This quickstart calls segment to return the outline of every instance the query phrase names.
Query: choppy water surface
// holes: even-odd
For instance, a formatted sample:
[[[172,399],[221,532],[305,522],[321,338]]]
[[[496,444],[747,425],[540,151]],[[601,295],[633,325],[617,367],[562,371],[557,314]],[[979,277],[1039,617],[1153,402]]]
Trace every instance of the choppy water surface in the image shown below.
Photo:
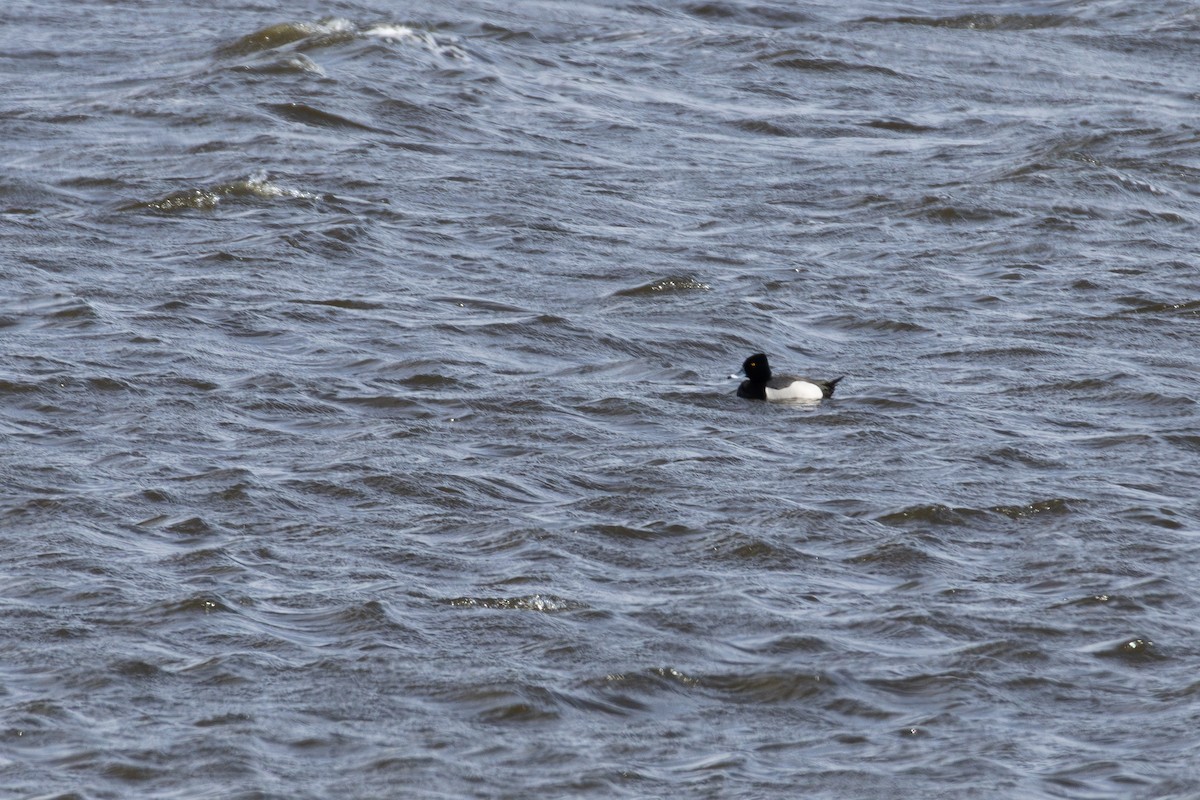
[[[1199,432],[1196,425],[1200,131],[1200,16],[1191,3],[964,3],[604,2],[73,3],[56,0],[1,9],[0,430],[0,793],[7,797],[367,798],[372,797],[1196,797],[1200,792]],[[816,406],[741,402],[726,376],[760,349],[781,369],[845,379],[835,400]]]

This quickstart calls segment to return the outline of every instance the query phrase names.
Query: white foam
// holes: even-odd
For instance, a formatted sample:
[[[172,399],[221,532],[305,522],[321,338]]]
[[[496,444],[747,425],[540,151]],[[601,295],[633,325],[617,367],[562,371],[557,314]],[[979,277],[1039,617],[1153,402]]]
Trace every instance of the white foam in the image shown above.
[[[241,181],[236,181],[228,185],[223,193],[237,195],[251,195],[266,199],[283,197],[298,199],[317,199],[317,195],[300,190],[280,186],[270,181],[265,170],[253,174]]]
[[[353,32],[356,26],[349,20],[342,18],[331,17],[322,19],[317,24],[319,31],[326,34],[334,33]]]
[[[422,39],[414,29],[404,25],[388,24],[380,24],[364,30],[364,34],[381,38],[396,40],[411,39]]]
[[[452,45],[441,45],[430,32],[419,30],[402,24],[378,24],[362,30],[362,35],[371,36],[394,42],[406,42],[419,44],[430,51],[441,56],[461,60],[467,60],[466,53],[459,48]]]

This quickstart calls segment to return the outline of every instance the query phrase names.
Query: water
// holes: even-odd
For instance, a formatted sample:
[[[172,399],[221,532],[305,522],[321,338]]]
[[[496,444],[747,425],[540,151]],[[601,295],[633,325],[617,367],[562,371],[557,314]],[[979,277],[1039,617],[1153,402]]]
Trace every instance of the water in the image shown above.
[[[75,3],[53,0],[1,9],[2,109],[0,364],[0,795],[19,798],[910,797],[1153,798],[1200,796],[1200,683],[1196,682],[1200,435],[1196,428],[1200,15],[1190,3],[785,3],[345,2]],[[728,374],[761,349],[779,370],[846,378],[830,403],[774,406],[738,400]]]

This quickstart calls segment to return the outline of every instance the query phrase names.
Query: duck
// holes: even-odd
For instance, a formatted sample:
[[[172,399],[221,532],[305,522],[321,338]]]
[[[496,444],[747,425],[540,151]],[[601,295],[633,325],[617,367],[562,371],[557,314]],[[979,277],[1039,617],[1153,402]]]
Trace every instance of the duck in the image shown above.
[[[771,401],[786,400],[802,400],[815,401],[832,397],[837,385],[845,376],[826,381],[783,375],[773,376],[767,357],[764,353],[757,353],[748,357],[743,363],[741,372],[747,377],[737,389],[737,396],[742,398]]]

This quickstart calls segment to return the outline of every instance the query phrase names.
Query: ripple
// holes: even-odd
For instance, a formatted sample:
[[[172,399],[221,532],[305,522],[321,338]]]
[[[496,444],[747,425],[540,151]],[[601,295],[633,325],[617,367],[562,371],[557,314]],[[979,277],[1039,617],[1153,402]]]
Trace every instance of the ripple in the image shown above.
[[[363,131],[388,134],[392,132],[383,130],[369,124],[354,120],[342,115],[321,109],[311,105],[298,102],[266,104],[264,107],[281,118],[291,122],[295,122],[311,126],[325,128]]]
[[[1075,511],[1082,501],[1073,499],[1059,498],[1053,498],[1020,505],[1005,505],[989,507],[989,511],[1014,519],[1021,519],[1044,514],[1066,514]]]
[[[1133,637],[1109,641],[1085,647],[1085,652],[1099,657],[1116,659],[1132,665],[1136,665],[1161,661],[1167,658],[1157,647],[1153,641],[1142,637]]]
[[[943,568],[946,564],[944,560],[931,552],[928,548],[909,542],[888,542],[846,559],[847,563],[864,566],[879,567],[889,571],[894,571],[904,574],[911,574],[917,571],[928,571]]]
[[[283,57],[252,65],[240,65],[232,69],[258,75],[312,75],[320,77],[327,77],[325,70],[310,58],[302,53],[294,53]]]
[[[845,61],[839,59],[816,56],[796,50],[784,50],[764,56],[757,59],[775,67],[806,72],[862,72],[898,77],[899,73],[890,68],[877,65]]]
[[[127,203],[119,208],[123,211],[148,210],[169,213],[192,210],[209,211],[216,209],[224,200],[271,200],[280,198],[310,200],[316,199],[316,195],[303,191],[280,186],[268,179],[265,173],[260,172],[248,178],[217,184],[210,187],[189,189],[176,192],[159,199]]]
[[[946,224],[965,223],[985,223],[1012,219],[1018,217],[1018,213],[1007,208],[988,207],[961,201],[954,198],[938,196],[925,196],[907,212],[907,216],[917,216],[934,222]]]
[[[463,688],[447,693],[445,700],[452,703],[455,707],[473,714],[480,723],[495,725],[518,725],[553,722],[561,717],[558,700],[554,694],[542,687],[523,683],[512,685],[481,685]]]
[[[506,610],[531,611],[545,613],[555,613],[569,611],[585,610],[587,607],[583,604],[560,597],[536,594],[522,597],[460,597],[448,599],[442,602],[455,607]]]
[[[1075,510],[1082,500],[1063,498],[1050,498],[1019,505],[998,505],[980,509],[965,507],[952,507],[938,503],[918,505],[887,513],[877,518],[881,522],[891,525],[902,525],[910,523],[955,526],[969,525],[986,518],[988,514],[997,514],[1016,520],[1044,514],[1067,514]]]
[[[701,676],[698,680],[699,686],[706,690],[717,692],[734,702],[745,703],[789,703],[799,701],[808,702],[836,691],[837,684],[828,677],[817,673],[798,671],[775,671],[771,672],[749,672],[737,674],[710,674]]]
[[[700,18],[720,21],[735,19],[745,24],[766,26],[770,28],[795,26],[811,21],[811,16],[793,8],[769,4],[748,5],[735,2],[710,2],[687,3],[684,7],[684,12]]]
[[[286,22],[273,24],[246,35],[236,41],[222,47],[219,52],[224,55],[241,55],[279,48],[285,45],[302,40],[317,34],[330,32],[337,27],[349,27],[346,23],[320,25],[311,23]]]
[[[723,537],[715,543],[709,546],[715,560],[730,562],[736,564],[753,564],[765,569],[796,569],[809,559],[800,551],[791,546],[777,543],[762,538],[740,533],[734,533]]]
[[[958,526],[968,524],[974,519],[982,516],[982,512],[976,509],[966,508],[956,508],[937,503],[912,506],[888,513],[876,518],[880,522],[890,525],[900,525],[915,522],[925,524]]]
[[[1153,300],[1143,297],[1121,297],[1117,301],[1129,307],[1118,313],[1139,315],[1144,314],[1193,317],[1200,313],[1200,300],[1189,300],[1176,302]]]
[[[353,299],[329,298],[327,299],[295,299],[288,301],[297,304],[317,305],[349,310],[375,310],[385,308],[385,304],[377,302]]]
[[[1037,30],[1079,25],[1079,21],[1072,17],[1055,14],[986,14],[978,13],[943,17],[927,16],[865,17],[860,21],[864,23],[914,25],[941,28],[986,31],[1014,31]]]
[[[841,314],[837,315],[825,315],[819,319],[821,324],[839,328],[845,330],[874,332],[884,334],[918,334],[933,333],[932,329],[914,321],[893,319],[860,314]]]
[[[773,120],[763,119],[744,119],[730,122],[729,124],[736,129],[747,133],[764,135],[776,137],[795,137],[801,135],[800,131]]]
[[[925,125],[904,119],[895,118],[870,120],[862,124],[866,127],[898,133],[928,133],[936,130],[935,127]]]
[[[651,296],[661,293],[704,291],[713,289],[710,285],[686,276],[673,276],[655,280],[648,283],[614,292],[612,296],[625,297],[636,297]]]
[[[87,301],[76,299],[67,299],[56,303],[45,313],[43,318],[49,323],[66,327],[89,327],[101,320],[101,316],[93,305]]]
[[[316,22],[283,22],[270,25],[248,34],[219,48],[217,54],[225,58],[263,54],[289,48],[312,50],[334,47],[360,40],[369,40],[418,46],[423,50],[443,58],[460,61],[469,60],[466,52],[457,45],[440,41],[434,33],[407,25],[381,22],[362,27],[344,18],[329,17]]]

